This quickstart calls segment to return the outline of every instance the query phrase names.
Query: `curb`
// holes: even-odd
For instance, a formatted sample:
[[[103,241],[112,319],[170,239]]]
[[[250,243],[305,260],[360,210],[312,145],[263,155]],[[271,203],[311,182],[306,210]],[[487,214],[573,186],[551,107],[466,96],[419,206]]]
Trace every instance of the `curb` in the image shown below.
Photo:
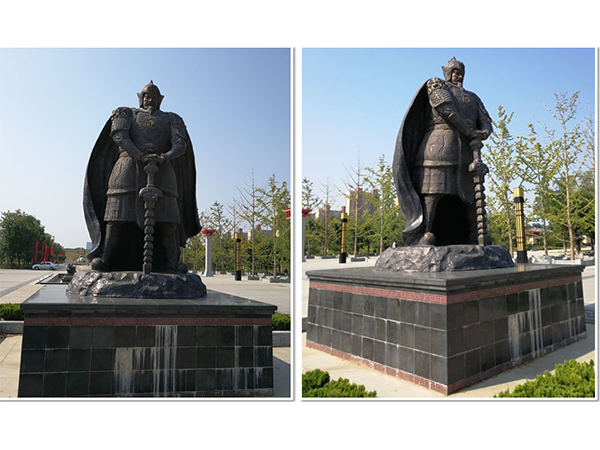
[[[273,331],[273,342],[272,346],[275,348],[276,347],[290,347],[291,343],[291,335],[290,331]]]
[[[23,334],[24,321],[0,321],[0,333],[9,334]]]

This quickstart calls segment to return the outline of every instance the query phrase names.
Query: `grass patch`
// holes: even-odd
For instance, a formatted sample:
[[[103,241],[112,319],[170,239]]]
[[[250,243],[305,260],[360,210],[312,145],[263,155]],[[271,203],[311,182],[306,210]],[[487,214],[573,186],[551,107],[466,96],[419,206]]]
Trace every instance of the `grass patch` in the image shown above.
[[[354,398],[377,397],[376,391],[366,391],[365,385],[358,385],[355,383],[350,383],[348,379],[340,378],[337,380],[332,381],[328,372],[323,371],[319,369],[307,372],[302,375],[302,397],[307,398],[322,398],[327,397],[346,398],[350,397]]]
[[[539,375],[532,381],[528,381],[515,387],[511,394],[509,390],[503,391],[493,397],[508,398],[572,398],[595,397],[595,378],[594,361],[592,360],[586,363],[580,363],[575,360],[569,360],[561,364],[555,365],[555,374],[545,371],[543,375]]]

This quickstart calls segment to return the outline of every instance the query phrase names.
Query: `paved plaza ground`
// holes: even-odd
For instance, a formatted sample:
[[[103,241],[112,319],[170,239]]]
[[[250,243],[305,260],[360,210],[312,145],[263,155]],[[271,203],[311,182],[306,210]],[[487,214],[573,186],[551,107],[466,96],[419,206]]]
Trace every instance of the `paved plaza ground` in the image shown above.
[[[279,312],[289,314],[291,309],[290,283],[271,283],[264,281],[235,281],[233,275],[216,275],[212,277],[201,277],[208,289],[276,305]],[[38,281],[62,271],[53,272],[26,270],[10,270],[0,269],[0,303],[21,303],[43,287]],[[7,398],[15,398],[17,394],[21,351],[22,335],[0,335],[0,399]],[[291,398],[291,347],[273,347],[274,363],[274,398]]]
[[[581,362],[593,359],[596,364],[595,348],[596,336],[595,324],[587,323],[587,338],[547,355],[516,367],[449,396],[444,395],[413,383],[311,348],[306,347],[306,332],[302,336],[302,372],[319,369],[329,372],[332,379],[347,378],[351,382],[365,385],[368,391],[376,390],[379,398],[412,399],[416,398],[433,399],[452,398],[450,399],[490,398],[502,391],[532,379],[546,370],[552,371],[556,365],[570,359],[575,359]],[[308,259],[302,265],[302,316],[307,317],[309,281],[306,272],[312,270],[374,266],[376,258],[370,258],[361,262],[348,262],[344,265],[340,264],[337,259]],[[596,272],[595,266],[587,266],[582,274],[584,295],[584,303],[588,305],[595,304]]]

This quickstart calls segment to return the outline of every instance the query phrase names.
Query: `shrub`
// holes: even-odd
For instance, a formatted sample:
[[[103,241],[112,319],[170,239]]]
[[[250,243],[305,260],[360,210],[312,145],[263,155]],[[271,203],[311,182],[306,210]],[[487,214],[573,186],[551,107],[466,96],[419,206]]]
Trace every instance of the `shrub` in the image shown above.
[[[515,387],[511,394],[508,390],[500,392],[496,397],[531,398],[568,398],[595,397],[595,380],[594,361],[592,360],[587,363],[580,363],[575,360],[569,360],[555,366],[555,373],[551,374],[549,371],[545,371],[543,375],[538,375],[534,381],[528,381]]]
[[[8,303],[4,304],[0,304],[0,318],[9,321],[20,321],[24,320],[24,316],[20,304]]]
[[[358,385],[354,383],[350,383],[348,379],[341,378],[331,382],[329,373],[316,368],[315,370],[307,372],[302,375],[302,395],[304,398],[329,397],[376,397],[376,391],[367,391],[363,385]]]
[[[273,331],[287,331],[291,329],[291,319],[289,314],[283,314],[275,312],[272,317],[272,327]]]

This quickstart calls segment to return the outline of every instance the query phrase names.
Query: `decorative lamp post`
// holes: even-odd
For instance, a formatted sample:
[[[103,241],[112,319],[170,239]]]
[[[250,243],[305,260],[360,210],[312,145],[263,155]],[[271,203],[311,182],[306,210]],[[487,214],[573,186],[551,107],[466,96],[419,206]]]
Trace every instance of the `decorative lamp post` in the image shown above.
[[[347,254],[346,251],[346,232],[348,217],[345,206],[343,205],[341,215],[341,246],[339,259],[339,263],[346,263]]]
[[[514,189],[514,199],[516,211],[516,230],[517,252],[517,264],[523,264],[528,262],[525,241],[525,230],[524,211],[523,207],[524,203],[524,193],[523,188],[519,187]]]
[[[216,231],[217,230],[211,229],[203,229],[202,234],[205,238],[206,245],[205,250],[205,270],[203,276],[207,277],[209,276],[213,276],[212,267],[212,238]]]
[[[235,281],[241,281],[241,240],[242,230],[243,229],[239,228],[235,235],[235,275],[234,277]]]

